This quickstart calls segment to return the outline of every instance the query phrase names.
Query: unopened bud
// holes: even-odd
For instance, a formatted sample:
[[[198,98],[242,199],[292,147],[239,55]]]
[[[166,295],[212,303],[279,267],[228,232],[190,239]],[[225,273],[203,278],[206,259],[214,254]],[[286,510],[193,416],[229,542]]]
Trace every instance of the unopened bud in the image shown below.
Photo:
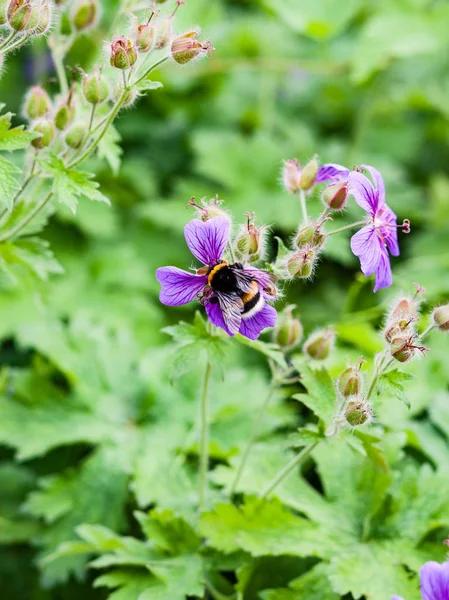
[[[5,25],[7,22],[7,17],[6,13],[8,4],[9,4],[9,0],[0,0],[0,26]],[[3,55],[0,56],[3,58]]]
[[[185,64],[192,60],[201,54],[203,54],[213,49],[209,42],[203,44],[196,39],[198,35],[198,31],[192,31],[175,38],[171,47],[171,53],[174,60],[180,64]]]
[[[41,2],[34,0],[10,0],[6,12],[8,25],[15,31],[31,31],[37,28],[40,16]]]
[[[172,19],[169,17],[160,20],[157,24],[156,34],[155,49],[162,49],[166,47],[169,43],[172,36]]]
[[[324,243],[325,239],[325,235],[321,233],[320,229],[320,225],[314,222],[309,222],[308,224],[300,226],[297,233],[295,237],[295,246],[299,249],[304,248],[304,246],[312,246],[317,249],[321,248]]]
[[[393,358],[402,363],[407,362],[414,358],[417,349],[423,353],[428,349],[426,347],[414,345],[414,336],[406,335],[398,335],[391,340],[391,344],[390,351]]]
[[[288,273],[291,277],[307,278],[312,276],[316,259],[316,254],[313,248],[307,246],[290,255],[287,259],[286,265]]]
[[[110,62],[111,66],[124,70],[128,69],[134,65],[138,57],[138,52],[137,48],[130,39],[123,36],[114,38],[110,47]]]
[[[343,371],[340,375],[337,381],[337,386],[338,390],[343,397],[347,397],[359,394],[361,387],[361,382],[360,365],[355,366],[350,366]]]
[[[99,7],[98,0],[77,0],[72,8],[71,15],[71,20],[76,30],[80,31],[84,31],[95,26],[99,17]]]
[[[55,130],[53,122],[46,118],[41,118],[33,126],[31,131],[42,134],[41,136],[32,140],[31,143],[35,149],[40,149],[45,148],[49,146],[53,140],[55,135]]]
[[[36,35],[41,35],[47,32],[50,27],[52,20],[53,6],[51,2],[47,1],[42,2],[39,13],[38,23],[33,32]]]
[[[314,158],[306,164],[302,170],[300,180],[300,188],[305,191],[310,190],[313,186],[315,182],[319,167],[317,159]]]
[[[348,184],[345,182],[340,182],[329,185],[325,188],[323,192],[323,201],[327,207],[331,209],[336,211],[343,210],[347,204],[348,192]]]
[[[303,334],[303,328],[299,318],[294,318],[292,312],[296,305],[292,305],[285,308],[283,312],[279,316],[273,334],[273,340],[282,348],[287,351],[294,349],[301,341]]]
[[[254,223],[255,215],[247,213],[248,221],[246,225],[241,225],[235,241],[236,252],[241,260],[253,263],[263,259],[266,248],[266,241],[267,227],[265,226],[257,227]]]
[[[306,354],[310,357],[317,360],[323,360],[328,357],[335,344],[335,333],[333,329],[330,328],[326,330],[320,330],[312,334],[305,343],[303,349]]]
[[[432,314],[432,318],[434,323],[439,329],[440,331],[447,332],[449,331],[449,305],[447,304],[435,309]]]
[[[106,78],[96,71],[94,73],[84,76],[83,85],[83,93],[87,102],[91,104],[100,104],[109,98],[109,86]]]
[[[82,145],[86,135],[86,125],[79,123],[72,126],[68,131],[65,138],[65,142],[70,148],[77,149]]]
[[[40,86],[33,86],[29,91],[26,96],[23,110],[25,115],[28,119],[33,120],[43,116],[50,112],[52,107],[50,98],[45,90]]]
[[[359,426],[371,421],[373,417],[373,412],[371,407],[367,401],[363,398],[359,398],[349,402],[345,412],[345,416],[347,423],[353,427]]]
[[[201,204],[197,204],[195,196],[191,198],[186,207],[192,206],[195,208],[198,218],[205,222],[215,217],[225,217],[230,221],[231,219],[228,213],[223,209],[221,207],[223,200],[219,199],[218,194],[213,198],[202,197]]]
[[[73,121],[74,113],[74,107],[67,102],[63,102],[57,110],[55,116],[55,125],[58,130],[63,130]]]
[[[152,49],[155,42],[155,38],[156,34],[155,30],[155,26],[149,23],[137,25],[135,40],[136,38],[136,45],[140,52],[144,53],[148,52]]]
[[[301,171],[301,167],[299,163],[296,158],[285,161],[282,171],[282,179],[284,187],[287,191],[293,194],[297,193],[300,189]]]

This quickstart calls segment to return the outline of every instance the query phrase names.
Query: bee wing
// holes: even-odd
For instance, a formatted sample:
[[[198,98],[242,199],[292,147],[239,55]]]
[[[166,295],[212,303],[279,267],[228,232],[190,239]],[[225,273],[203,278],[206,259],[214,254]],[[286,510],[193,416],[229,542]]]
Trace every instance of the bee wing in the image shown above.
[[[253,282],[254,278],[251,272],[249,271],[237,269],[233,269],[233,273],[236,279],[238,287],[241,292],[246,293],[253,291]]]
[[[223,317],[225,323],[230,333],[235,334],[239,332],[241,321],[241,317],[244,306],[242,299],[234,292],[216,292],[216,294]]]

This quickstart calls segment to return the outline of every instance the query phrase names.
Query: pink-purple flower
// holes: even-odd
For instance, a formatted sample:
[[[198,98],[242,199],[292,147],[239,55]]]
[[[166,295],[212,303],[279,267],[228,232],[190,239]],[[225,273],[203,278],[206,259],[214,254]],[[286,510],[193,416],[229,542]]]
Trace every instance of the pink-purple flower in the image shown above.
[[[242,265],[240,263],[228,264],[223,258],[230,236],[230,220],[225,217],[215,217],[206,221],[195,219],[187,224],[184,231],[187,245],[192,253],[204,266],[191,273],[172,266],[157,269],[156,277],[162,287],[159,300],[167,306],[179,306],[190,302],[196,298],[204,305],[209,319],[216,326],[221,328],[231,336],[239,333],[250,339],[257,339],[264,328],[275,326],[277,312],[266,300],[274,300],[273,282],[270,274],[255,268]]]
[[[351,240],[351,250],[360,260],[362,272],[367,276],[375,273],[376,277],[374,291],[390,286],[392,282],[392,275],[389,255],[398,256],[400,252],[397,237],[397,218],[395,214],[387,205],[385,201],[385,187],[381,174],[373,167],[362,165],[362,169],[367,170],[373,179],[374,186],[363,173],[356,171],[351,172],[349,179],[349,189],[355,200],[368,214],[368,224],[355,234]],[[402,226],[405,232],[409,231],[410,222],[405,220]]]
[[[420,587],[422,600],[449,600],[449,561],[442,564],[432,561],[431,561],[424,564],[420,571]],[[400,596],[393,596],[391,600],[403,600]]]

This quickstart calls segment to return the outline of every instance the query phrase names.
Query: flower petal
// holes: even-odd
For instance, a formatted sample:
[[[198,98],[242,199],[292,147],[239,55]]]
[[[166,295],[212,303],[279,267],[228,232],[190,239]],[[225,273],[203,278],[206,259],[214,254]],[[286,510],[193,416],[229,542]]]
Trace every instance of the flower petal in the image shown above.
[[[383,211],[383,217],[387,225],[381,229],[382,236],[383,236],[388,246],[390,253],[394,256],[399,256],[400,252],[398,243],[397,226],[397,217],[395,213],[385,204]]]
[[[343,179],[349,176],[350,170],[343,166],[338,164],[329,163],[320,166],[314,183],[321,183],[323,182],[341,178]]]
[[[218,303],[212,303],[208,302],[205,306],[206,312],[208,317],[212,324],[223,329],[228,335],[233,336],[233,335],[226,326],[221,309]]]
[[[184,232],[187,245],[194,256],[205,265],[211,266],[219,262],[224,252],[229,239],[230,221],[224,217],[215,217],[205,222],[195,219],[189,222],[185,227]]]
[[[251,276],[251,278],[257,281],[261,288],[270,288],[274,286],[276,279],[277,278],[267,271],[263,271],[254,267],[243,266],[244,271]]]
[[[383,250],[380,255],[380,259],[376,269],[376,279],[375,283],[374,292],[376,292],[380,289],[388,287],[392,284],[392,274],[389,256],[387,251],[385,247],[383,247]]]
[[[361,165],[361,168],[367,170],[370,174],[374,182],[378,195],[378,207],[384,206],[385,202],[386,193],[385,190],[385,185],[382,176],[379,171],[375,168],[371,166],[367,165]]]
[[[392,596],[391,600],[405,600],[402,597],[395,595],[393,596]]]
[[[360,260],[362,273],[367,276],[373,274],[376,270],[380,260],[383,244],[376,234],[375,229],[373,225],[367,225],[353,235],[350,242],[352,251]]]
[[[422,600],[447,600],[449,597],[449,561],[442,564],[432,561],[431,561],[424,564],[420,572],[421,588]]]
[[[179,306],[191,302],[207,283],[207,276],[201,276],[181,270],[175,267],[163,267],[156,270],[156,278],[162,287],[159,298],[162,303],[168,306]]]
[[[277,311],[271,306],[265,303],[263,308],[253,316],[247,319],[242,319],[239,332],[242,335],[252,340],[257,339],[265,328],[274,327],[276,323],[277,315]]]
[[[367,212],[373,217],[374,217],[378,207],[378,195],[377,191],[366,176],[356,171],[352,171],[348,177],[349,187],[349,193],[352,194],[356,202]]]

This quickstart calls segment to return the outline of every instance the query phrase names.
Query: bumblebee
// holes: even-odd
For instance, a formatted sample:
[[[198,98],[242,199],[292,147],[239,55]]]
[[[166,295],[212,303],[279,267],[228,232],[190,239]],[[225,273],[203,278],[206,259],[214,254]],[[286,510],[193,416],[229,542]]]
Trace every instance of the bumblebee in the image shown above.
[[[271,286],[263,289],[255,278],[256,269],[245,269],[241,263],[228,264],[225,260],[221,262],[205,270],[204,274],[207,274],[210,293],[207,301],[214,304],[219,303],[225,323],[231,333],[238,333],[240,327],[241,319],[247,319],[254,316],[263,308],[265,300],[263,292],[274,297],[275,293],[275,277],[269,274]]]

